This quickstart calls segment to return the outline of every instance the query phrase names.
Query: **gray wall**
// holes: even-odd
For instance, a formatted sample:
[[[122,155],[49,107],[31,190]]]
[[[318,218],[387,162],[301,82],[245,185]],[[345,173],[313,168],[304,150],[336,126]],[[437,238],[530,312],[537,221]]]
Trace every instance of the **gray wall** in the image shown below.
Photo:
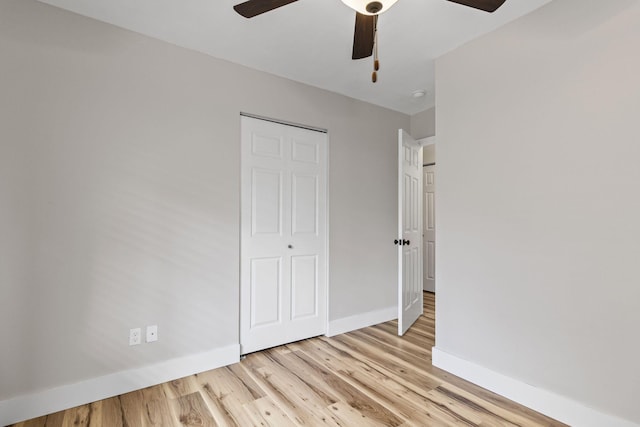
[[[433,136],[436,134],[436,118],[435,107],[433,107],[413,115],[410,120],[410,134],[416,139],[420,139]]]
[[[433,107],[413,115],[410,119],[410,134],[416,139],[421,139],[433,136],[435,136],[435,107]],[[435,162],[435,145],[430,145],[423,147],[423,163],[430,163]]]
[[[639,143],[640,85],[640,1],[557,0],[531,14],[448,54],[437,61],[438,197],[438,280],[437,347],[450,354],[534,386],[563,395],[598,410],[640,423],[640,343],[637,338],[640,324],[640,289],[637,272],[640,253]]]
[[[59,385],[238,343],[239,322],[239,113],[243,111],[329,129],[330,136],[330,320],[389,307],[396,302],[396,250],[392,243],[396,228],[396,129],[410,127],[408,116],[202,55],[28,0],[3,0],[0,4],[0,299],[1,362],[0,367],[0,400]],[[158,323],[160,341],[155,345],[127,346],[128,328]]]

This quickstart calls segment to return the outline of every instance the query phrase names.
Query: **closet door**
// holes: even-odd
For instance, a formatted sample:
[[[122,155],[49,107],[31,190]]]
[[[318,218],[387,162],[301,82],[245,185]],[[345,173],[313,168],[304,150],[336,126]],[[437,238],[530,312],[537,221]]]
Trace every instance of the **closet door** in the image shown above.
[[[326,325],[326,155],[327,133],[242,116],[241,215],[241,326],[240,337],[242,354],[248,353],[325,333]]]

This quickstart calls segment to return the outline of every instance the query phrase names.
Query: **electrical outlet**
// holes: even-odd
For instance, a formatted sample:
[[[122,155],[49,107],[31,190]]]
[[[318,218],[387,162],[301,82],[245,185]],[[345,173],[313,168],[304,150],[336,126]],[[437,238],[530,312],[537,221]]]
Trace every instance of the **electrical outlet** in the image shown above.
[[[133,328],[135,329],[130,329],[129,338],[129,344],[130,346],[137,345],[141,344],[141,328]]]
[[[153,342],[158,340],[158,329],[157,325],[151,325],[146,327],[146,342],[148,343]]]

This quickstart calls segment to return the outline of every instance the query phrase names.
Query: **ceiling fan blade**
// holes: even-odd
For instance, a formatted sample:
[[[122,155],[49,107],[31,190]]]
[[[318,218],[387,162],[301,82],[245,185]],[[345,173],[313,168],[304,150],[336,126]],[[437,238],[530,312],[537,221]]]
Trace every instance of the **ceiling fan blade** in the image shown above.
[[[368,57],[372,55],[373,51],[375,36],[376,16],[372,16],[361,14],[356,11],[356,17],[354,34],[354,38],[352,58],[354,60]]]
[[[451,2],[457,3],[463,5],[488,12],[493,12],[499,8],[507,0],[448,0]]]
[[[241,15],[246,18],[250,18],[286,5],[294,2],[298,0],[249,0],[234,6],[234,10]]]

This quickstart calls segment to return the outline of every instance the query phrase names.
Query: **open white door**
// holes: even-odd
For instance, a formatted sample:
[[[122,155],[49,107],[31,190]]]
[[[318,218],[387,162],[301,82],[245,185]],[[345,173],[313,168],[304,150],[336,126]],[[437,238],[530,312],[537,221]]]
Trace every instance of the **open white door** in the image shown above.
[[[408,133],[401,129],[399,133],[398,169],[399,173],[399,195],[398,238],[395,242],[398,246],[398,334],[403,335],[423,312],[422,277],[422,192],[422,147]]]

